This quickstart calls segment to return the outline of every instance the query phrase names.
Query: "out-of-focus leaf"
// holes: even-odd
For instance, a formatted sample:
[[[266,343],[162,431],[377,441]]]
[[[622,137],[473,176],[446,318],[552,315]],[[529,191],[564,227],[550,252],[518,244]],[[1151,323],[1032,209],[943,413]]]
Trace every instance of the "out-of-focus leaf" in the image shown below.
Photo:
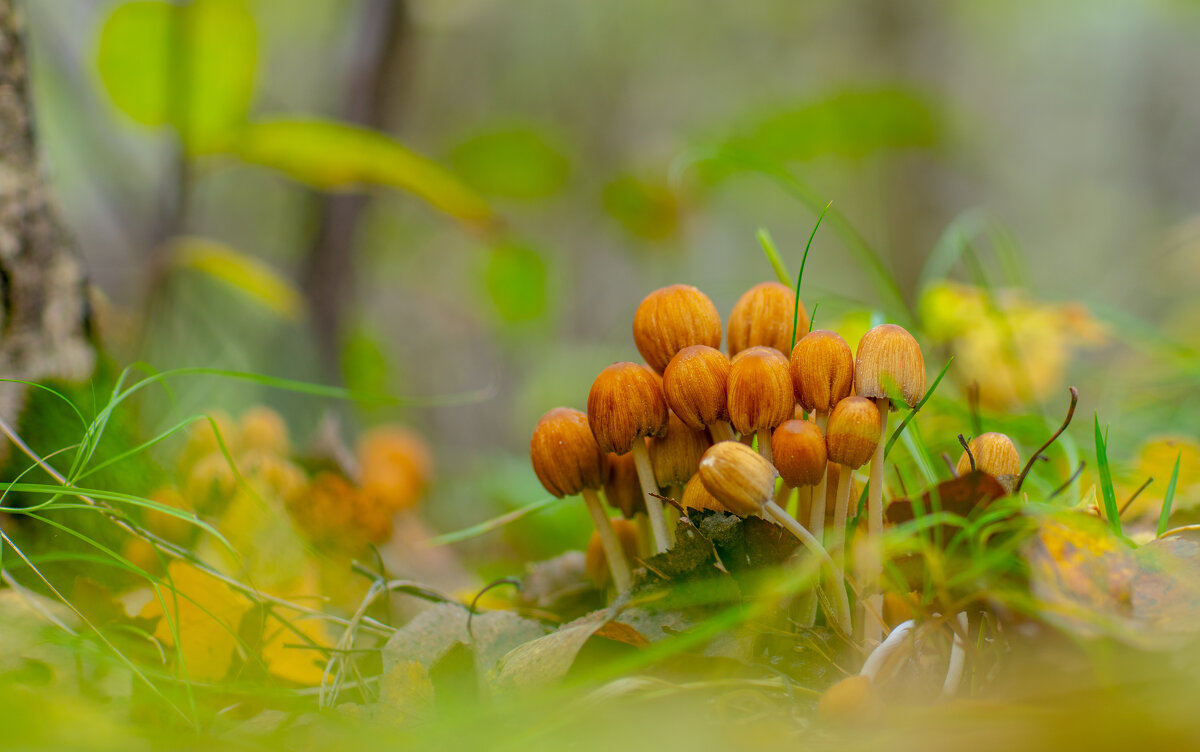
[[[434,687],[428,672],[418,661],[404,661],[396,664],[381,677],[379,702],[375,709],[376,719],[403,725],[415,724],[430,719],[434,709]]]
[[[884,148],[930,148],[940,139],[941,127],[937,113],[929,99],[916,91],[903,89],[838,91],[823,99],[770,113],[746,128],[734,140],[735,145],[776,161],[806,160],[825,153],[851,158],[861,158]]]
[[[370,394],[387,394],[392,386],[393,368],[383,343],[375,333],[365,327],[359,326],[350,330],[344,340],[341,350],[341,370],[347,388],[358,392]]]
[[[521,199],[535,199],[547,197],[559,191],[567,180],[570,170],[569,160],[541,134],[531,129],[518,127],[488,131],[474,136],[455,147],[450,156],[450,163],[458,175],[476,190],[485,195]]]
[[[591,638],[600,637],[632,645],[643,645],[647,643],[632,626],[625,624],[610,626],[614,614],[606,610],[592,613],[574,621],[545,636],[518,646],[501,659],[493,675],[493,688],[505,690],[545,686],[564,677],[571,668],[580,652]]]
[[[181,4],[150,0],[119,4],[103,25],[97,51],[97,67],[101,81],[117,107],[135,121],[146,126],[172,125],[179,133],[189,153],[213,151],[223,146],[232,130],[244,122],[253,95],[257,50],[257,32],[244,0],[194,0]]]
[[[468,612],[462,607],[450,604],[438,604],[422,612],[390,638],[382,653],[384,672],[391,672],[396,667],[411,662],[430,672],[459,645],[470,648],[480,686],[484,686],[488,674],[508,652],[545,634],[546,630],[540,623],[503,611],[481,613],[471,619],[470,630],[467,629]]]
[[[325,655],[315,647],[333,648],[333,642],[323,621],[304,617],[298,612],[281,608],[275,611],[265,620],[261,656],[269,672],[275,676],[301,685],[314,686],[321,684],[324,678]]]
[[[251,603],[226,585],[194,567],[175,560],[168,567],[169,580],[165,580],[160,587],[167,608],[164,614],[163,604],[156,596],[140,612],[141,618],[158,619],[153,635],[168,646],[176,646],[178,633],[178,649],[187,668],[179,667],[180,674],[196,681],[211,681],[221,679],[229,671],[241,617],[251,608]]]
[[[541,256],[535,251],[527,247],[510,245],[497,248],[490,253],[485,271],[485,283],[489,297],[503,320],[512,323],[535,320],[544,314],[546,306],[546,268]]]
[[[338,122],[318,120],[280,119],[255,122],[246,127],[236,147],[236,153],[245,161],[279,170],[299,181],[323,190],[358,190],[366,186],[384,186],[409,192],[421,198],[437,209],[465,222],[482,225],[490,224],[495,218],[486,201],[442,166],[413,152],[394,139],[378,132]]]
[[[935,509],[935,502],[940,510],[968,518],[976,509],[984,508],[993,501],[1007,495],[1004,485],[996,478],[982,471],[977,470],[965,474],[960,477],[941,483],[921,496],[923,512],[928,513]],[[913,503],[905,498],[891,501],[886,510],[886,518],[890,523],[897,524],[914,519]]]
[[[242,293],[268,310],[289,321],[295,321],[299,319],[304,306],[299,292],[279,273],[261,261],[218,242],[202,238],[186,237],[174,241],[171,251],[173,262],[176,267],[196,271],[221,281]]]
[[[1200,548],[1194,540],[1166,538],[1136,549],[1095,516],[1073,512],[1041,513],[1036,534],[1023,551],[1030,568],[1030,591],[1044,619],[1081,636],[1111,636],[1143,650],[1165,650],[1179,646],[1179,637],[1200,632],[1200,589],[1195,582],[1200,569]]]
[[[669,239],[679,232],[681,209],[678,197],[667,184],[647,181],[632,175],[623,175],[610,182],[603,190],[603,203],[605,210],[623,226],[626,231],[638,238],[654,241]]]

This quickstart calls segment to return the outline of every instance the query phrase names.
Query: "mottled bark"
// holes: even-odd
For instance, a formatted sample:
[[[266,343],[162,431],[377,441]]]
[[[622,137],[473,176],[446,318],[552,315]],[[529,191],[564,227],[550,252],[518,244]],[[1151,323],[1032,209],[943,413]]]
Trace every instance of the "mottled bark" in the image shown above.
[[[0,0],[0,377],[33,380],[52,378],[83,380],[91,373],[96,358],[88,330],[87,286],[83,267],[59,218],[39,169],[29,89],[28,60],[16,9],[12,0]],[[0,384],[0,415],[11,421],[17,417],[24,399],[24,389],[14,384]]]

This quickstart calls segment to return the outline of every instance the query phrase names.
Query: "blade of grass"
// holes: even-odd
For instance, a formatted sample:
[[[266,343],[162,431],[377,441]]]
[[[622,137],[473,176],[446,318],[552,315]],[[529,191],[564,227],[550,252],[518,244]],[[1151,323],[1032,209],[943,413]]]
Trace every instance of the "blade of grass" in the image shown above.
[[[819,226],[832,205],[832,200],[820,211],[805,247],[795,287],[795,297],[793,321],[793,329],[791,346],[794,350],[797,335],[799,310],[801,305],[800,292],[804,271],[811,246]]]
[[[770,234],[765,228],[759,228],[755,234],[768,260],[776,274],[779,281],[786,286],[791,286],[791,279],[790,274],[787,270],[784,262],[778,251]]]
[[[1162,537],[1166,531],[1172,508],[1180,467],[1182,456],[1182,451],[1178,456],[1166,491],[1161,509],[1157,530],[1156,537]]]
[[[1100,483],[1106,518],[1116,534],[1123,535],[1122,525],[1116,499],[1107,452],[1107,448],[1105,435],[1101,431],[1097,413],[1094,418],[1095,445]]]
[[[438,536],[430,540],[427,545],[431,547],[438,547],[463,541],[490,532],[550,506],[559,500],[555,497],[546,497],[494,518],[463,529]]]

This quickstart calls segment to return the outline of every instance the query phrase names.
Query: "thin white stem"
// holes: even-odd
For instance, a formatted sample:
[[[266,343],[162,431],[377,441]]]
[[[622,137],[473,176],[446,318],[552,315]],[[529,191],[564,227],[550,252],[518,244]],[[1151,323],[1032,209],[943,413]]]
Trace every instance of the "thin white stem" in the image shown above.
[[[729,440],[737,440],[729,421],[716,421],[708,427],[712,439],[714,443]]]
[[[800,540],[812,555],[816,557],[828,570],[833,587],[829,596],[833,601],[837,614],[828,614],[844,634],[851,634],[852,624],[848,598],[844,587],[840,586],[833,561],[822,545],[812,535],[807,529],[793,518],[783,509],[772,501],[767,501],[763,509]]]
[[[941,694],[941,699],[945,700],[953,697],[956,693],[962,677],[965,663],[965,636],[968,632],[969,624],[967,612],[960,612],[956,617],[959,627],[954,633],[947,674]]]
[[[869,654],[860,671],[860,675],[870,678],[873,683],[879,683],[881,673],[895,653],[904,646],[908,636],[915,626],[915,621],[907,620],[899,625]]]
[[[770,429],[764,428],[758,430],[756,433],[758,441],[758,450],[761,456],[773,464],[773,456],[771,444],[772,434]]]
[[[626,555],[609,519],[605,513],[599,497],[594,489],[586,488],[581,492],[596,529],[605,553],[607,563],[619,596],[628,593],[631,588],[632,577]]]
[[[809,528],[819,540],[824,540],[824,524],[826,512],[826,507],[828,475],[828,466],[827,466],[813,492],[813,501],[811,508]],[[823,411],[816,411],[814,415],[814,421],[824,435],[827,429],[828,413]]]
[[[649,558],[654,553],[653,548],[653,536],[649,524],[647,515],[640,511],[634,514],[634,522],[636,526],[638,534],[638,541],[639,555],[645,558]]]
[[[835,505],[835,513],[831,544],[832,549],[842,554],[836,558],[838,580],[844,579],[845,546],[848,509],[850,503],[851,479],[851,467],[844,465],[839,465],[840,470]]]
[[[661,502],[652,495],[659,488],[653,472],[645,442],[639,438],[634,441],[632,450],[645,504],[647,516],[650,523],[655,554],[662,553],[668,550],[672,544],[671,536],[667,526]]]
[[[882,623],[875,615],[882,613],[882,596],[881,592],[882,570],[883,496],[884,457],[890,402],[889,398],[877,398],[875,401],[881,416],[881,432],[874,456],[871,461],[868,501],[868,514],[867,547],[870,559],[869,564],[865,569],[864,592],[869,593],[862,636],[866,642],[879,642],[882,632]]]

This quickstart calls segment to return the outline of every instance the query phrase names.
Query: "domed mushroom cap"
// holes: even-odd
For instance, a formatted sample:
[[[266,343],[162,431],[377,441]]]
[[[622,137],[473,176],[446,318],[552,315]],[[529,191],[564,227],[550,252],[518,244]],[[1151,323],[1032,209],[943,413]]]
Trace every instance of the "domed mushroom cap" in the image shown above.
[[[856,394],[868,398],[888,398],[898,391],[910,408],[914,407],[924,395],[926,375],[922,352],[919,344],[908,331],[898,325],[884,324],[873,328],[863,337],[858,346],[854,377]]]
[[[734,427],[741,433],[746,434],[762,429],[772,429],[793,417],[795,403],[793,387],[787,358],[773,348],[758,346],[742,351],[732,360],[728,385],[728,399],[729,415]]]
[[[701,456],[711,444],[707,431],[692,429],[685,424],[672,412],[669,416],[668,428],[664,436],[650,439],[648,444],[649,456],[655,477],[660,485],[667,486],[684,484],[697,472]]]
[[[758,511],[772,498],[778,473],[772,464],[748,446],[736,441],[721,441],[709,448],[701,460],[699,474],[704,487],[731,512],[739,516],[747,516]]]
[[[794,291],[778,282],[764,282],[753,287],[741,296],[732,310],[727,331],[730,358],[749,347],[760,346],[771,347],[783,353],[789,353],[793,344],[793,323],[796,300]],[[806,331],[808,324],[807,314],[801,302],[797,325]]]
[[[853,396],[842,400],[836,405],[829,418],[826,435],[828,457],[831,461],[854,468],[858,468],[870,461],[878,445],[882,428],[881,414],[873,401],[862,396]]]
[[[975,468],[996,477],[1019,474],[1021,470],[1019,453],[1011,439],[1003,433],[989,432],[976,437],[969,442],[970,453],[974,458]],[[961,475],[971,471],[971,460],[965,450],[957,463],[957,472]]]
[[[688,480],[684,488],[681,503],[685,510],[702,510],[727,512],[726,507],[711,494],[704,485],[698,472]]]
[[[854,380],[854,356],[848,344],[836,333],[825,330],[813,330],[798,341],[790,355],[790,368],[797,400],[806,411],[830,412],[838,402],[851,394]]]
[[[433,475],[433,458],[427,444],[416,432],[399,425],[383,425],[372,429],[364,434],[357,444],[356,457],[358,462],[360,486],[368,497],[386,504],[395,509],[411,508],[418,502]]]
[[[683,348],[694,345],[704,345],[715,348],[720,346],[722,335],[721,319],[716,307],[708,297],[698,289],[688,285],[676,284],[653,291],[639,305],[634,315],[633,330],[635,344],[648,365],[661,374],[674,356]]]
[[[596,378],[590,390],[587,403],[587,416],[596,439],[603,451],[623,454],[630,451],[635,440],[643,437],[662,435],[668,426],[668,410],[662,390],[660,377],[645,366],[631,362],[619,362],[606,367]]]
[[[608,452],[609,475],[604,487],[605,497],[610,506],[621,511],[624,518],[630,519],[637,513],[645,510],[645,504],[638,477],[635,460],[631,453],[620,455]]]
[[[530,452],[533,468],[539,480],[547,491],[557,497],[573,496],[588,488],[599,488],[603,486],[608,472],[608,464],[591,431],[587,417],[580,411],[563,407],[549,410],[536,425],[530,445]]]
[[[785,422],[775,429],[772,438],[772,448],[775,467],[786,484],[793,487],[813,486],[818,484],[824,476],[827,465],[827,450],[825,437],[818,426],[813,422],[793,419]]]
[[[289,454],[290,445],[287,424],[278,412],[268,407],[260,405],[251,408],[244,412],[240,421],[240,447],[244,450],[259,450],[282,456]]]
[[[730,369],[729,359],[716,348],[703,345],[694,345],[682,349],[671,359],[663,373],[663,392],[669,407],[687,425],[696,430],[701,430],[716,422],[728,420],[727,387]]]

